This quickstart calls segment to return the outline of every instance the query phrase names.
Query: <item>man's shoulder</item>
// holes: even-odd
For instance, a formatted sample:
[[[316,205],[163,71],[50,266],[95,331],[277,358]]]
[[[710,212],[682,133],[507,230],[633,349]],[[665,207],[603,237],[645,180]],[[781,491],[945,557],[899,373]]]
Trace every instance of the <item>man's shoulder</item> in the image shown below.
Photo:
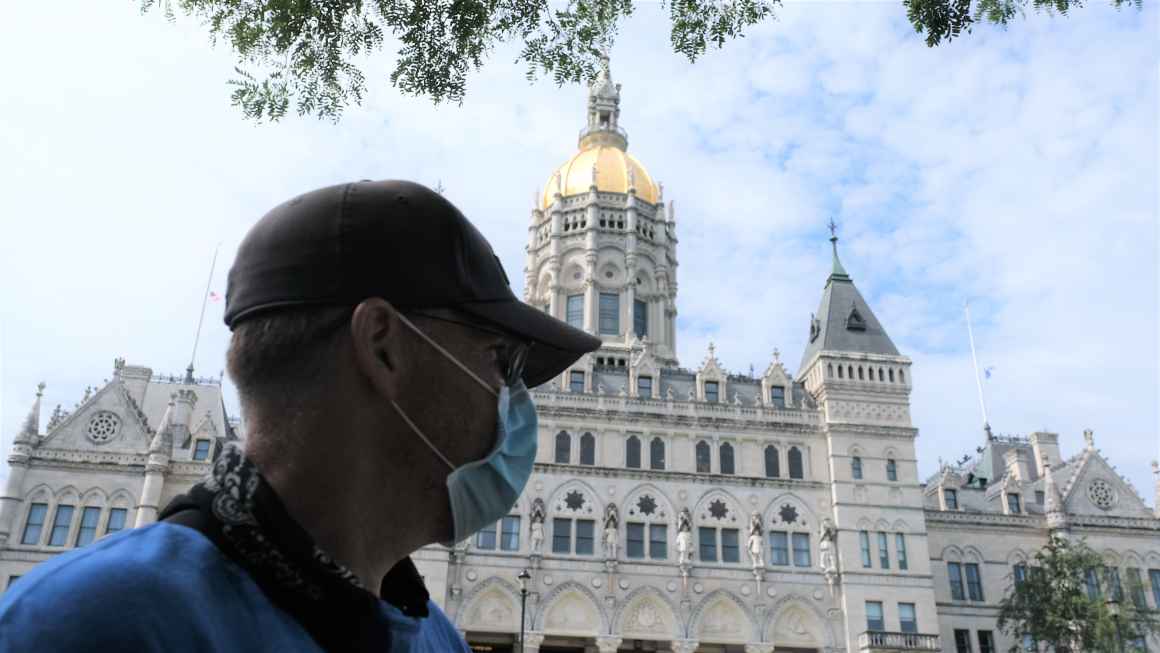
[[[144,591],[150,588],[166,589],[178,593],[196,592],[201,589],[196,581],[210,579],[209,568],[226,568],[229,563],[208,539],[192,529],[166,523],[158,523],[141,528],[125,530],[82,548],[63,553],[40,564],[14,584],[0,605],[7,605],[10,601],[39,596],[69,595],[82,592],[90,596],[98,596],[106,592],[121,594],[127,591]]]
[[[0,599],[0,650],[14,650],[20,645],[55,646],[61,650],[82,650],[103,645],[130,645],[158,650],[166,640],[166,624],[199,608],[211,596],[219,601],[231,595],[238,596],[244,582],[239,569],[223,557],[209,540],[192,529],[164,523],[122,532],[41,563],[9,588]]]

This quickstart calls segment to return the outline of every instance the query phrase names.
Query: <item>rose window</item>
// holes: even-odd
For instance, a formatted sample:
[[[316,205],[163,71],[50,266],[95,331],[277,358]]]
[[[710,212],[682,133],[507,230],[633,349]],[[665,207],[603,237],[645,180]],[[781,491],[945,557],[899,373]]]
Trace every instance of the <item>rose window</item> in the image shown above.
[[[1089,498],[1095,506],[1103,510],[1109,510],[1116,504],[1116,493],[1112,486],[1106,481],[1102,479],[1095,479],[1089,483],[1087,490],[1087,494]]]
[[[120,424],[120,419],[113,413],[106,411],[101,411],[92,417],[89,422],[87,428],[87,436],[94,442],[100,444],[110,441],[117,434]]]

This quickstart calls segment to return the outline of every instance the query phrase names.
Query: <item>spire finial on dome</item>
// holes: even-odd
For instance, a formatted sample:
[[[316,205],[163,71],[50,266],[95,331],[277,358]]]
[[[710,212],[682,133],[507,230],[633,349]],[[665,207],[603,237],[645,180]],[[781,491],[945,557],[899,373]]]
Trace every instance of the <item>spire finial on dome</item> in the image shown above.
[[[830,241],[832,245],[833,255],[831,278],[842,278],[849,279],[849,276],[842,265],[838,257],[837,246],[838,238],[836,234],[838,228],[832,217],[827,225],[831,233]]]

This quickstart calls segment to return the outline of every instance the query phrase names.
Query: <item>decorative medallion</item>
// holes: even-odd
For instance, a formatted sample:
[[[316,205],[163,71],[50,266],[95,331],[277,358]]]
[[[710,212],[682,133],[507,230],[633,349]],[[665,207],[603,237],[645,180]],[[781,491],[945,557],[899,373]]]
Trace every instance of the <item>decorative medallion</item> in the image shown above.
[[[1117,494],[1113,486],[1103,479],[1098,478],[1091,481],[1087,487],[1087,496],[1096,507],[1106,511],[1112,509],[1117,502]]]
[[[468,581],[474,582],[478,577],[478,573],[474,570],[468,570],[466,573],[466,577]]]
[[[600,588],[603,584],[602,580],[598,577],[594,577],[591,581],[592,586],[595,588]]]
[[[694,593],[695,592],[699,594],[703,592],[704,588],[702,584],[700,583],[695,583],[693,586]]]
[[[637,502],[638,511],[643,515],[648,516],[653,514],[657,506],[655,499],[649,495],[642,495]]]
[[[787,524],[792,524],[796,522],[798,517],[798,514],[796,510],[792,505],[787,504],[780,507],[779,515],[782,521]]]
[[[549,586],[553,584],[554,580],[552,576],[550,575],[545,575],[543,578],[543,582],[544,584]]]
[[[87,426],[86,433],[88,438],[95,443],[100,444],[106,443],[113,439],[118,433],[121,421],[117,415],[108,411],[100,411],[91,418]]]
[[[585,501],[582,493],[576,490],[573,490],[568,493],[565,498],[565,503],[569,510],[579,511],[584,505]]]
[[[750,586],[748,585],[743,585],[740,590],[742,595],[747,596],[749,596],[751,592]]]
[[[714,499],[709,506],[709,512],[715,519],[722,520],[728,516],[729,512],[727,507],[723,501],[719,499]]]
[[[618,584],[621,589],[626,591],[629,587],[629,581],[625,579],[620,579]]]
[[[776,588],[775,588],[771,586],[767,588],[766,592],[767,596],[771,597],[771,598],[776,596],[777,592]]]
[[[666,587],[667,591],[671,593],[676,591],[677,587],[676,583],[672,581],[671,581],[667,583]]]

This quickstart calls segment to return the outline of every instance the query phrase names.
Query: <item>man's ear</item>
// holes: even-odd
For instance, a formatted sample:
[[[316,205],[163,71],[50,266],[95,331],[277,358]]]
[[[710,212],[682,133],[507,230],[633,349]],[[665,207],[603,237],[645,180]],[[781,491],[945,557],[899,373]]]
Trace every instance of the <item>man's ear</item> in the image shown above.
[[[379,298],[370,298],[360,303],[354,310],[350,324],[353,352],[357,369],[380,395],[387,399],[396,397],[401,377],[401,364],[402,349],[399,336],[401,324],[397,310],[386,300]]]

